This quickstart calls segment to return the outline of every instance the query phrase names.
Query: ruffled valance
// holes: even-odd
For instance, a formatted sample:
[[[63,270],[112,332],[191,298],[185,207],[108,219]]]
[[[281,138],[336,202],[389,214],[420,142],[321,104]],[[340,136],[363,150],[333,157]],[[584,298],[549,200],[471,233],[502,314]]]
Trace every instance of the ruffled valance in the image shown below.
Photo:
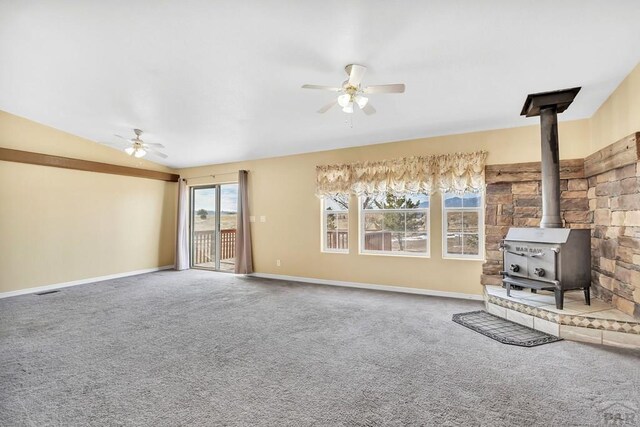
[[[317,175],[316,182],[316,193],[318,197],[329,196],[334,196],[340,194],[346,194],[350,192],[352,184],[352,165],[348,164],[341,164],[337,165],[316,166],[316,170]]]
[[[487,153],[485,150],[471,153],[459,153],[443,155],[439,156],[437,161],[438,167],[437,171],[439,183],[439,188],[441,192],[463,193],[464,192],[478,192],[484,190],[484,171]]]
[[[476,152],[401,158],[389,160],[361,162],[346,164],[317,166],[317,189],[316,194],[321,197],[339,194],[353,193],[357,195],[374,195],[382,193],[432,193],[437,189],[443,192],[474,192],[481,191],[484,186],[484,168],[487,154],[486,150]]]

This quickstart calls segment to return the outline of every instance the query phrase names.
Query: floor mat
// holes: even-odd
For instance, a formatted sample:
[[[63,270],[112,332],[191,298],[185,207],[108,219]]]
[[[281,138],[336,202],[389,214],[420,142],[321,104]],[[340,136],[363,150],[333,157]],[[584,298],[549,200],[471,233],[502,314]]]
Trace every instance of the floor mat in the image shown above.
[[[452,320],[457,323],[502,343],[507,344],[526,347],[531,347],[554,342],[562,339],[530,328],[490,314],[483,310],[454,314]]]

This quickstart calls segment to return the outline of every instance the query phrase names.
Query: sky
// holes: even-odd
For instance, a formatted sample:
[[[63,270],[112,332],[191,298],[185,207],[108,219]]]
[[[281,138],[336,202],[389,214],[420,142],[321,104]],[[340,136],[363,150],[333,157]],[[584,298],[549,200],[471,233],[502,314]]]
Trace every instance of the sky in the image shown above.
[[[195,198],[194,202],[195,210],[204,209],[208,211],[215,211],[215,196],[216,188],[207,188],[205,189],[195,189]],[[221,187],[221,210],[229,212],[237,212],[237,184],[223,184]]]

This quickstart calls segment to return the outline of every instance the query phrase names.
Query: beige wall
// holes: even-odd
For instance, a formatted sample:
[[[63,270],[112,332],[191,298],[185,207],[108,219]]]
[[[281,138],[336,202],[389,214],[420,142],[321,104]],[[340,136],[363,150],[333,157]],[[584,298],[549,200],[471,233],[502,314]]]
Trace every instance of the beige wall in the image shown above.
[[[540,158],[540,141],[539,126],[532,126],[375,145],[230,164],[184,169],[180,171],[181,175],[194,177],[243,169],[250,169],[250,201],[251,215],[266,216],[267,222],[255,222],[252,227],[255,268],[257,272],[304,277],[389,285],[474,294],[480,294],[481,261],[442,259],[442,243],[440,199],[438,194],[433,196],[431,214],[431,257],[426,259],[358,254],[358,219],[353,208],[350,220],[350,254],[320,253],[320,202],[315,196],[315,165],[368,160],[485,149],[489,151],[488,162],[493,164],[536,161]],[[589,146],[589,130],[587,120],[560,123],[561,158],[583,158]],[[215,180],[202,178],[189,180],[190,185],[206,184]],[[235,179],[234,175],[220,175],[216,183]],[[281,267],[276,266],[276,259],[281,259]]]
[[[266,223],[253,223],[255,268],[257,272],[336,280],[391,285],[476,294],[480,293],[481,261],[442,260],[442,226],[439,194],[432,197],[431,221],[431,259],[358,255],[357,217],[353,214],[350,220],[350,251],[348,255],[320,253],[320,219],[319,202],[314,196],[315,165],[348,162],[359,160],[373,160],[415,155],[436,154],[483,149],[489,151],[488,164],[516,163],[540,160],[540,139],[538,119],[531,119],[532,126],[406,141],[247,162],[186,169],[179,172],[187,177],[224,172],[245,168],[250,170],[251,200],[252,215],[268,217]],[[561,159],[582,158],[640,129],[640,64],[630,74],[590,119],[559,123]],[[210,179],[189,180],[191,185],[212,182]],[[281,267],[276,266],[276,259],[281,259]],[[219,180],[230,179],[229,174]]]
[[[0,162],[0,234],[2,241],[0,263],[0,292],[173,264],[176,199],[175,184],[149,180]],[[531,126],[423,139],[230,164],[184,169],[181,174],[196,176],[233,171],[242,168],[250,169],[251,203],[252,215],[267,217],[267,222],[253,224],[255,264],[257,272],[315,278],[391,285],[476,294],[480,293],[481,261],[442,260],[440,199],[437,194],[432,198],[431,221],[431,259],[357,255],[357,216],[351,216],[350,255],[320,253],[320,220],[319,201],[314,197],[315,165],[483,149],[489,151],[488,164],[494,164],[536,161],[540,159],[538,119],[531,119]],[[640,130],[640,69],[638,65],[591,119],[560,123],[561,159],[581,158],[633,132]],[[0,147],[5,147],[165,171],[171,170],[150,162],[133,158],[83,139],[0,111]],[[192,179],[190,185],[234,180],[233,175],[220,175],[217,179]]]
[[[635,132],[640,131],[640,63],[635,68],[624,80],[619,86],[602,105],[592,117],[590,121],[592,138],[590,150],[590,154],[599,150]]]
[[[0,161],[0,292],[16,290],[156,267],[173,264],[177,184],[160,181]],[[163,171],[171,170],[148,161],[132,158],[123,153],[7,113],[0,111],[0,147],[31,151]]]

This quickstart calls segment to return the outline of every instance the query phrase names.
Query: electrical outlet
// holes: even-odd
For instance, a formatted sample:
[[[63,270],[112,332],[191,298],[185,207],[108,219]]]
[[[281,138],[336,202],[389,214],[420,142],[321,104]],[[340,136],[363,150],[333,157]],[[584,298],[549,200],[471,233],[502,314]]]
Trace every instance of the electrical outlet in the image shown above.
[[[280,259],[278,259],[276,260],[276,264],[279,268],[281,266],[281,262]]]
[[[250,215],[249,220],[251,223],[255,223],[256,222],[256,218],[255,216],[251,216]]]
[[[265,223],[266,221],[266,216],[262,215],[264,216],[260,216],[260,222]]]

